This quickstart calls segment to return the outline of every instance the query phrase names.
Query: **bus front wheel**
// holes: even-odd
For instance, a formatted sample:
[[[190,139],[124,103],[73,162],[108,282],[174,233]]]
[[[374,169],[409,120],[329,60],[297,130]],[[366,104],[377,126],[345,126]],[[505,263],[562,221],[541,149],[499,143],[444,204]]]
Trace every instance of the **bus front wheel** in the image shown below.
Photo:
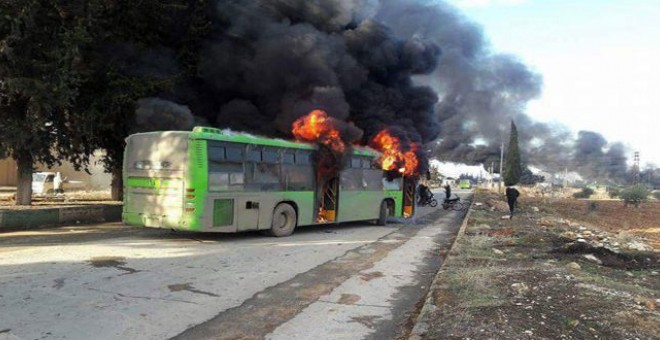
[[[385,201],[381,202],[379,217],[377,221],[377,225],[381,226],[385,226],[387,223],[387,218],[389,215],[389,207],[387,202]]]
[[[275,207],[273,214],[271,225],[270,234],[276,237],[281,237],[288,236],[292,234],[296,226],[297,217],[295,209],[290,205],[285,203],[281,203]]]

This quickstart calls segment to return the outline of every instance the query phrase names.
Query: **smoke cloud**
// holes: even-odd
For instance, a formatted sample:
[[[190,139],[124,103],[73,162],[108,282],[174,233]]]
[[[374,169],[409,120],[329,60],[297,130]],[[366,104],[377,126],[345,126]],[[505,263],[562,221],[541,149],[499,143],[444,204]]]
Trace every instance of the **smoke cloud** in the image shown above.
[[[297,119],[315,109],[323,110],[336,120],[349,122],[362,130],[361,144],[367,144],[381,129],[388,128],[408,148],[413,142],[422,145],[418,152],[424,166],[428,155],[441,160],[475,164],[499,161],[500,144],[508,142],[510,120],[514,120],[518,127],[520,144],[525,162],[557,170],[572,165],[595,176],[622,176],[625,172],[626,150],[622,144],[610,144],[594,132],[581,132],[577,139],[565,127],[533,121],[525,113],[526,103],[539,97],[542,91],[542,76],[513,56],[492,52],[480,27],[466,19],[453,7],[442,2],[413,0],[212,0],[209,15],[214,30],[202,41],[195,79],[187,79],[163,97],[187,106],[188,110],[170,108],[163,121],[138,116],[140,122],[181,124],[178,129],[188,128],[191,121],[186,112],[194,111],[196,121],[205,121],[220,127],[291,139],[291,125]],[[141,102],[139,111],[150,112]]]

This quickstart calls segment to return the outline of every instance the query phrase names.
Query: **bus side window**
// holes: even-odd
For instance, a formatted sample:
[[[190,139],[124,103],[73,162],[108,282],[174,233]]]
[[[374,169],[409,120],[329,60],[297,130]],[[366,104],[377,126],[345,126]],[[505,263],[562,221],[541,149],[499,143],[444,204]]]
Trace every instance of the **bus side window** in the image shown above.
[[[262,153],[262,158],[263,162],[268,163],[278,163],[279,157],[278,156],[277,150],[273,149],[264,149]]]
[[[371,167],[371,163],[372,163],[371,159],[367,158],[363,158],[362,161],[362,168],[365,169],[370,169]]]
[[[351,160],[351,168],[361,168],[361,159],[357,157],[352,157]]]
[[[289,151],[285,151],[282,155],[282,164],[294,164],[294,158],[295,160],[294,153],[290,151]]]
[[[226,157],[227,161],[234,162],[242,162],[243,160],[243,155],[244,147],[235,145],[237,146],[231,145],[233,146],[227,146],[226,149]]]
[[[306,150],[299,150],[296,152],[295,159],[295,164],[300,165],[311,165],[311,152]]]
[[[371,191],[378,191],[383,190],[382,171],[379,169],[364,169],[363,171],[364,179],[366,183],[366,190]]]
[[[246,160],[249,162],[261,162],[262,158],[262,151],[260,147],[256,146],[249,146],[248,149]]]
[[[208,155],[209,161],[223,161],[226,159],[225,154],[225,147],[211,144],[209,144],[208,151]]]

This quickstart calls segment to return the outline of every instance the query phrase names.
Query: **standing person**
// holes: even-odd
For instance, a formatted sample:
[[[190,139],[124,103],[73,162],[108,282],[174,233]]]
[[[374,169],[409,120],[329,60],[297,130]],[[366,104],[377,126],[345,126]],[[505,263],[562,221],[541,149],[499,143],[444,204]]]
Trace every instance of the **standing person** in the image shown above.
[[[53,188],[54,193],[59,193],[63,191],[62,188],[63,179],[60,172],[56,172],[56,173],[53,179]]]
[[[449,184],[450,183],[447,183],[444,188],[445,188],[445,194],[446,196],[445,201],[448,201],[450,199],[451,195],[451,188]]]
[[[508,186],[505,191],[510,212],[510,220],[512,217],[514,212],[514,208],[518,197],[519,197],[520,193],[519,192],[516,188],[512,186]]]

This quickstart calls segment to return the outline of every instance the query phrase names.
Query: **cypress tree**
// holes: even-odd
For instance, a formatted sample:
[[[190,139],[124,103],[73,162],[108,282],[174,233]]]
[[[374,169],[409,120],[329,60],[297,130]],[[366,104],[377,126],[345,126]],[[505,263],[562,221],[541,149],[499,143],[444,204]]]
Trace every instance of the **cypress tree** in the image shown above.
[[[522,174],[522,170],[521,157],[518,142],[518,135],[516,125],[512,120],[511,124],[511,128],[510,137],[507,154],[504,177],[504,181],[507,186],[518,184],[520,180]]]

